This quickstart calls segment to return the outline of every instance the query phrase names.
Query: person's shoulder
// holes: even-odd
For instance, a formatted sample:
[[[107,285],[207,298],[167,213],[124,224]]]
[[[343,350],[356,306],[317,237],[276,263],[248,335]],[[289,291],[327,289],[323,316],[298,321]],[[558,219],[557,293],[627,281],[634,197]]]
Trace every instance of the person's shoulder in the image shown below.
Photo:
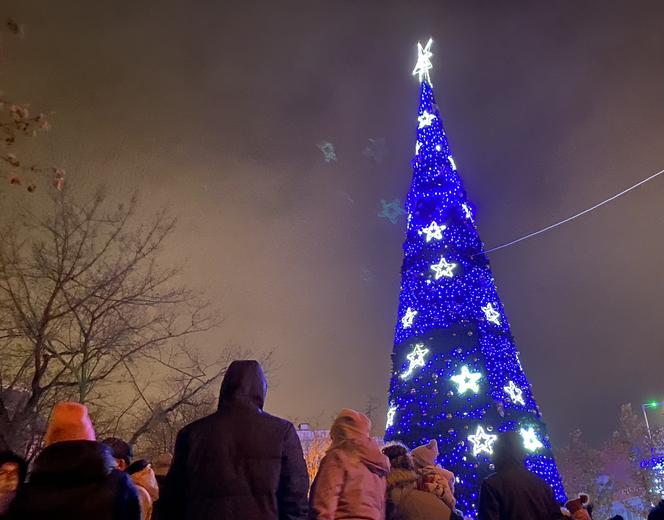
[[[258,419],[271,427],[279,430],[285,433],[292,429],[295,433],[295,428],[292,422],[288,420],[268,413],[262,410],[257,416]]]

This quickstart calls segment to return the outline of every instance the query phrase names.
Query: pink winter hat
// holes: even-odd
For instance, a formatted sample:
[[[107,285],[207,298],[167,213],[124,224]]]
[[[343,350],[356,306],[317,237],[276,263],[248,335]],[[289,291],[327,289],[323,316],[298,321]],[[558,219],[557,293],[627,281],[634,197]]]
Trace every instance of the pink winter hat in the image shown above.
[[[333,441],[341,441],[353,438],[362,437],[369,437],[371,429],[371,420],[365,415],[352,409],[345,408],[340,411],[331,428],[330,435]]]
[[[72,402],[64,402],[58,404],[54,407],[44,440],[46,446],[59,442],[81,440],[96,441],[96,436],[92,423],[89,417],[87,408],[83,404]]]
[[[411,457],[418,466],[423,467],[436,465],[436,460],[439,454],[437,442],[434,438],[428,444],[420,446],[412,450]]]

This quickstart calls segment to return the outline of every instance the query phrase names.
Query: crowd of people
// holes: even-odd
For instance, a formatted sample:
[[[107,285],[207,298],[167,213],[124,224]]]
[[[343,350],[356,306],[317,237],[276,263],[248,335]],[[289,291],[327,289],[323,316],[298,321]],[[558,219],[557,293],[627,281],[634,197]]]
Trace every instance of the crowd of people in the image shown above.
[[[221,384],[218,411],[183,428],[177,436],[174,454],[159,456],[151,463],[144,459],[134,460],[131,445],[115,437],[98,442],[86,406],[68,401],[55,406],[49,421],[43,448],[28,468],[24,459],[11,452],[0,453],[0,519],[24,520],[214,520],[462,520],[467,517],[457,509],[454,473],[438,465],[438,446],[434,440],[411,451],[398,442],[381,448],[371,436],[371,421],[363,413],[343,408],[330,429],[331,443],[311,486],[299,439],[292,423],[263,411],[267,385],[262,369],[257,361],[236,361],[231,364]],[[550,487],[541,479],[526,469],[519,436],[508,431],[499,437],[494,450],[495,472],[482,482],[476,515],[479,520],[530,520],[557,519],[590,520],[593,514],[588,495],[581,495],[560,507]],[[648,520],[664,520],[664,500],[649,513]]]

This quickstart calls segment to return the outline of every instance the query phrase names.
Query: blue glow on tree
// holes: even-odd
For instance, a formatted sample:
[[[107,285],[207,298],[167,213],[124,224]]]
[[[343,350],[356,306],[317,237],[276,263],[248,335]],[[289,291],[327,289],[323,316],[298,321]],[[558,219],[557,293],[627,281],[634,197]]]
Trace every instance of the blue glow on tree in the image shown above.
[[[520,362],[508,321],[476,227],[474,210],[468,199],[450,149],[429,78],[431,41],[424,47],[418,44],[419,58],[415,71],[421,82],[418,115],[416,151],[413,161],[413,178],[406,202],[407,224],[398,319],[396,326],[386,439],[402,441],[411,448],[436,438],[440,451],[440,463],[456,473],[458,507],[474,518],[482,479],[492,472],[493,444],[499,431],[515,430],[521,433],[528,456],[526,462],[530,470],[544,478],[554,489],[558,500],[565,501],[564,489],[553,458],[547,431]]]

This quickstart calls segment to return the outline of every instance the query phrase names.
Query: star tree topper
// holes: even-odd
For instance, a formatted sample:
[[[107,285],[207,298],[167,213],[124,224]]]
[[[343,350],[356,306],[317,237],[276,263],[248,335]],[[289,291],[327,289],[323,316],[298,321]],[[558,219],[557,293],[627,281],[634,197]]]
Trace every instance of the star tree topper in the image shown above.
[[[482,378],[482,374],[478,372],[474,373],[471,373],[466,365],[462,366],[460,374],[454,376],[449,379],[457,385],[458,393],[463,395],[466,391],[470,390],[475,393],[479,393],[479,388],[478,381]]]
[[[432,67],[431,60],[430,60],[433,55],[430,49],[433,42],[434,41],[430,38],[424,48],[419,41],[418,44],[418,57],[417,62],[412,74],[418,76],[420,83],[424,80],[431,85],[429,71]]]
[[[481,453],[485,453],[489,455],[493,455],[493,444],[497,439],[497,435],[491,434],[487,434],[482,425],[478,426],[475,434],[468,436],[468,439],[472,444],[473,455],[476,456]]]
[[[525,405],[525,402],[523,398],[523,392],[514,382],[510,380],[508,385],[503,388],[505,392],[509,395],[510,398],[513,403],[518,404]]]
[[[424,358],[428,353],[429,349],[423,346],[423,344],[419,343],[414,346],[414,347],[412,352],[407,355],[407,360],[409,361],[409,365],[405,372],[400,375],[400,379],[407,379],[413,372],[415,368],[422,367],[425,365]]]
[[[434,278],[437,280],[444,276],[450,278],[454,276],[453,270],[457,267],[457,263],[448,262],[445,257],[441,257],[439,263],[431,265],[431,270],[435,271]]]

